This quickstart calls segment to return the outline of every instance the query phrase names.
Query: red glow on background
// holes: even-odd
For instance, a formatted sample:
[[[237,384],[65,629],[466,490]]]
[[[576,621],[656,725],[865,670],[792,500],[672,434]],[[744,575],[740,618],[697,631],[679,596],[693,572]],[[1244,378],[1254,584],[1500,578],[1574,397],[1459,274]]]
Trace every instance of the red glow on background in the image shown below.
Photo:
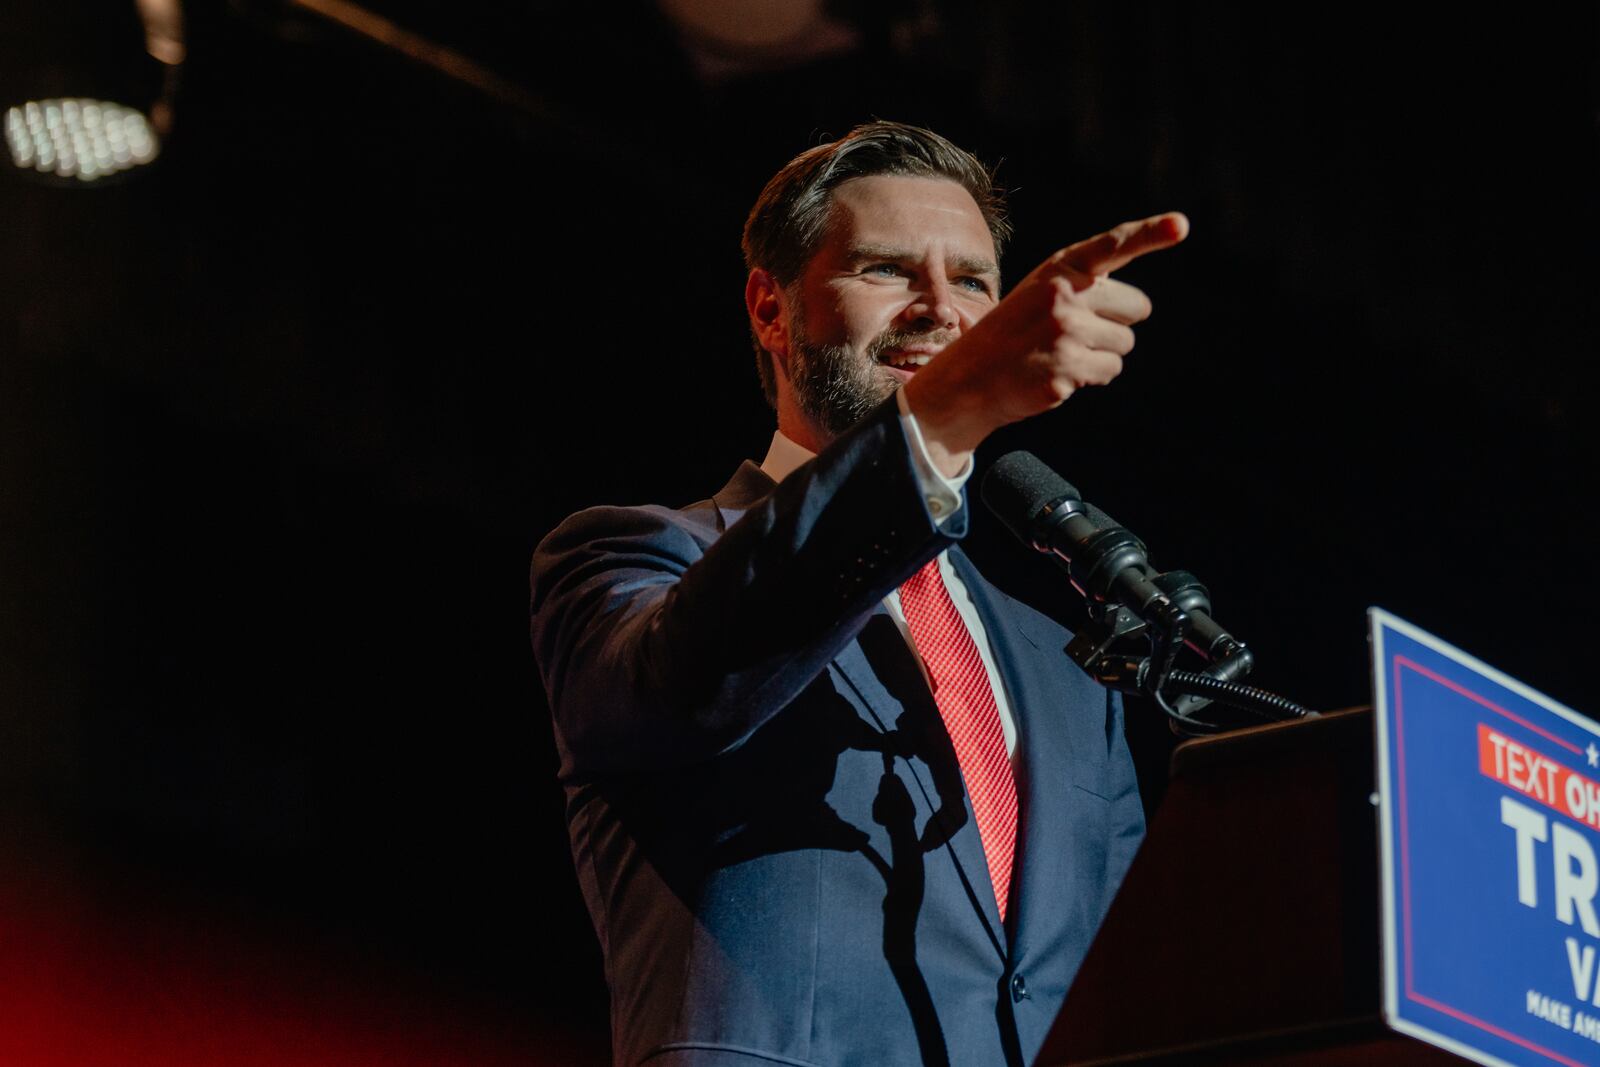
[[[93,903],[71,897],[0,889],[0,1064],[24,1067],[108,1065],[228,1065],[234,1067],[311,1064],[520,1065],[566,1064],[585,1060],[563,1042],[531,1034],[530,1027],[456,1002],[431,990],[344,961],[322,964],[305,945],[282,945],[227,922],[187,914],[152,917],[113,902]]]

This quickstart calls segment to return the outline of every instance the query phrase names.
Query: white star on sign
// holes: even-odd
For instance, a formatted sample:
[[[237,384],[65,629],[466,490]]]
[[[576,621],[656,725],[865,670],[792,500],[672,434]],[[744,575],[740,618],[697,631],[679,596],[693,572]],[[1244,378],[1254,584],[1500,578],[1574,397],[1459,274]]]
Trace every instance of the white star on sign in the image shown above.
[[[1590,767],[1600,767],[1600,750],[1593,741],[1591,742],[1586,750],[1588,761]]]

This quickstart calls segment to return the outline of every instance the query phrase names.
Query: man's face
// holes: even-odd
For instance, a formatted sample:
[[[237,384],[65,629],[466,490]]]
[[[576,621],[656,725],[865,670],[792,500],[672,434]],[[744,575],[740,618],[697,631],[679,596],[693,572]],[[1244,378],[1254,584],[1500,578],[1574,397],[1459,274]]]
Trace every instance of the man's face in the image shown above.
[[[888,175],[855,179],[834,189],[826,240],[787,294],[790,344],[788,375],[800,411],[825,440],[838,436],[859,421],[941,350],[991,309],[998,300],[999,278],[992,238],[977,204],[961,185],[945,179]]]

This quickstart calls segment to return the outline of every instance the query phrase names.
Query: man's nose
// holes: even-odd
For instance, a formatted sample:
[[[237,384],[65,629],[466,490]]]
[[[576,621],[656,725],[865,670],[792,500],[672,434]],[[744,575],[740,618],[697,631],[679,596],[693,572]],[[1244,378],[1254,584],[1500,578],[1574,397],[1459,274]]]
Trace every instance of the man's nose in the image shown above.
[[[931,277],[921,283],[913,299],[904,312],[904,317],[912,323],[931,329],[955,329],[960,322],[953,289],[948,280],[941,277]]]

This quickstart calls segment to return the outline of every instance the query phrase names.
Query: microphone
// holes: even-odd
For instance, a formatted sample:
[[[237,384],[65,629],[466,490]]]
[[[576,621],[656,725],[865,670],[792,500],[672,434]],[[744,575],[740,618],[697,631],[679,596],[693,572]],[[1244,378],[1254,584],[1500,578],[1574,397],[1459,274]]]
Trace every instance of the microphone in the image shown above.
[[[1171,625],[1175,616],[1188,616],[1184,643],[1231,678],[1248,672],[1252,657],[1244,646],[1209,618],[1209,595],[1193,576],[1181,571],[1159,574],[1149,565],[1145,543],[1097,508],[1083,501],[1078,490],[1031,453],[1017,450],[998,459],[983,480],[981,496],[988,508],[1024,543],[1054,558],[1067,572],[1074,587],[1091,603],[1122,605],[1141,621],[1162,629]]]
[[[988,508],[1024,543],[1057,559],[1065,567],[1074,586],[1085,598],[1098,603],[1120,603],[1143,619],[1148,619],[1153,606],[1167,597],[1152,581],[1144,544],[1128,531],[1112,523],[1104,513],[1085,503],[1077,489],[1029,452],[1019,451],[1002,456],[985,475],[980,494]]]

